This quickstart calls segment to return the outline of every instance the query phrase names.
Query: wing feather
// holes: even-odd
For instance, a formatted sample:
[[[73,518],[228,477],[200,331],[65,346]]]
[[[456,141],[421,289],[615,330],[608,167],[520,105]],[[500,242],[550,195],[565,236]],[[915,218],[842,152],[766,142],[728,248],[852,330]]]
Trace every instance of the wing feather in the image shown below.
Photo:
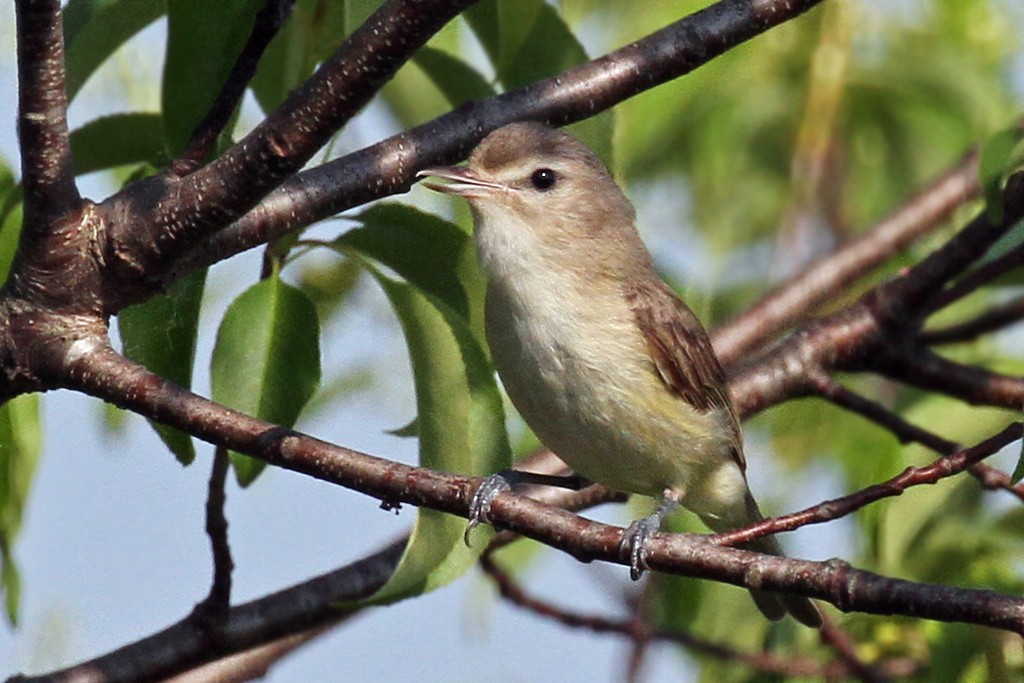
[[[625,294],[637,324],[647,344],[654,371],[669,391],[700,412],[721,411],[734,435],[736,445],[734,455],[741,467],[745,469],[741,433],[735,411],[728,389],[725,376],[704,327],[690,309],[666,286],[659,281],[630,283]]]

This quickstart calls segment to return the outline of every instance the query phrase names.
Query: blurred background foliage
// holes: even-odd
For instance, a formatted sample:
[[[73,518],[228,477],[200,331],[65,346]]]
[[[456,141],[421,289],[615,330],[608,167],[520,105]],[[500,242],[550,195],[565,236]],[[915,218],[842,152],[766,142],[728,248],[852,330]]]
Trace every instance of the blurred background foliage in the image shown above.
[[[711,327],[744,310],[774,284],[865,230],[921,186],[1020,116],[1024,82],[1024,13],[1018,0],[828,0],[808,15],[752,40],[692,73],[572,127],[600,152],[637,202],[642,230],[667,276]],[[352,391],[384,391],[389,379],[379,368],[358,366],[322,378],[319,393],[310,397],[320,371],[315,323],[294,340],[293,326],[316,311],[322,326],[360,313],[351,296],[364,281],[380,282],[401,317],[411,349],[420,415],[399,432],[421,438],[421,458],[437,468],[484,473],[508,458],[498,388],[487,374],[480,324],[483,284],[474,264],[466,209],[416,191],[314,228],[267,250],[266,286],[255,284],[232,305],[236,321],[200,320],[201,277],[123,316],[120,331],[128,354],[188,385],[194,364],[205,367],[212,359],[195,357],[195,322],[220,327],[211,373],[227,388],[253,365],[252,326],[262,329],[255,411],[295,418],[301,403],[309,411],[331,411]],[[423,123],[463,103],[519,87],[626,44],[711,3],[679,0],[638,4],[608,0],[485,0],[443,30],[384,88],[371,116],[377,138]],[[250,27],[255,0],[217,7],[191,0],[130,2],[70,0],[66,24],[76,92],[127,38],[167,14],[166,57],[156,110],[113,111],[76,131],[76,163],[82,171],[104,170],[123,183],[163,165],[186,140]],[[964,477],[868,507],[843,531],[846,559],[861,567],[909,579],[991,588],[1014,595],[1024,590],[1022,508],[1004,495],[982,493],[974,480]],[[816,503],[815,489],[844,493],[866,486],[935,457],[818,400],[800,400],[769,411],[747,425],[754,469],[776,467],[783,475],[754,486],[769,511],[788,511],[796,505],[785,481],[804,481],[809,487],[796,500]],[[921,661],[922,680],[1018,680],[1024,668],[1020,639],[975,627],[849,615],[840,617],[867,661],[897,656]],[[789,623],[766,625],[737,588],[656,576],[640,609],[659,626],[683,628],[744,649],[770,641],[782,653],[805,655],[820,647],[816,635]],[[380,4],[370,0],[299,0],[293,15],[270,48],[252,85],[256,106],[269,112]],[[10,617],[16,616],[18,579],[12,549],[38,448],[37,401],[2,407],[0,436],[14,447],[0,450],[0,541]],[[928,429],[969,445],[1012,419],[1003,411],[977,409],[867,376],[842,379]],[[447,529],[444,550],[411,551],[402,595],[425,591],[455,577],[471,564],[455,529]],[[958,359],[1024,372],[1019,332],[949,349]],[[0,263],[9,264],[20,211],[16,177],[0,173]],[[923,254],[961,225],[956,219],[829,307],[834,307]],[[953,319],[1020,292],[1020,273],[964,301],[947,315]],[[770,680],[745,666],[699,657],[700,680]],[[511,570],[526,573],[539,554],[519,548],[500,553]],[[188,438],[165,430],[160,433],[182,461],[194,457]],[[518,422],[511,431],[514,450],[522,455],[537,444]],[[325,150],[323,159],[352,150],[351,139],[342,135]],[[158,321],[172,318],[182,331],[171,345]],[[300,399],[286,385],[297,372],[308,377]],[[236,138],[258,115],[251,106],[242,112]],[[699,529],[691,516],[679,515],[678,529]],[[452,430],[471,435],[465,442],[443,438]],[[438,376],[454,383],[438,395]],[[464,460],[466,443],[481,451]],[[247,484],[259,472],[239,473]]]

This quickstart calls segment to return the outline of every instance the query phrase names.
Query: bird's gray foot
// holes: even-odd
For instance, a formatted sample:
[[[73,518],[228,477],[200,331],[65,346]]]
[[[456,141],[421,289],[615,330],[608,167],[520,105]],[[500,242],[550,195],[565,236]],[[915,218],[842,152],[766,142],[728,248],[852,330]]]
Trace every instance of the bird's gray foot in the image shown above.
[[[475,492],[469,506],[468,516],[469,522],[463,538],[467,546],[471,546],[470,535],[475,527],[482,523],[490,523],[489,513],[492,501],[499,493],[510,490],[516,477],[510,476],[512,470],[505,470],[486,477]]]
[[[648,551],[647,546],[652,535],[658,532],[666,516],[678,506],[681,497],[679,491],[672,489],[666,489],[654,513],[644,518],[632,522],[625,531],[619,546],[620,554],[628,550],[629,554],[631,578],[635,581],[639,579],[648,567],[647,562]]]
[[[633,521],[625,531],[619,546],[620,554],[628,549],[631,578],[635,581],[639,579],[648,567],[647,562],[648,551],[647,546],[651,536],[660,529],[662,518],[656,513],[647,517]]]

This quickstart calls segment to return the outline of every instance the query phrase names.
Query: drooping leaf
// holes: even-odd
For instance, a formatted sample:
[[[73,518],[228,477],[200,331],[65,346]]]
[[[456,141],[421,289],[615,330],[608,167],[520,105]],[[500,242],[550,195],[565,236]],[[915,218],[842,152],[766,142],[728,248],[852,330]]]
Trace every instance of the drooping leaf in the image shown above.
[[[511,455],[505,430],[502,401],[489,363],[463,317],[439,301],[411,285],[393,280],[372,269],[400,320],[408,344],[416,389],[418,415],[415,422],[420,445],[419,462],[421,466],[446,471],[480,475],[508,466]],[[430,591],[455,579],[473,565],[486,544],[486,538],[477,538],[472,548],[463,543],[466,520],[433,510],[421,508],[408,544],[399,565],[386,584],[363,604],[386,603]]]
[[[460,58],[438,49],[427,46],[420,49],[414,57],[414,63],[421,68],[442,93],[452,107],[457,107],[468,101],[475,101],[485,99],[495,94],[494,90],[487,82],[480,73]]]
[[[237,57],[251,32],[256,12],[262,7],[264,0],[239,0],[235,2],[206,2],[202,0],[168,0],[168,38],[162,85],[162,110],[164,118],[164,138],[169,154],[176,155],[182,151],[200,122],[218,96]]]
[[[161,115],[151,113],[128,113],[107,116],[94,120],[71,132],[70,139],[76,174],[85,174],[130,164],[145,163],[158,168],[164,164],[163,126]]]
[[[0,406],[0,560],[2,567],[0,582],[4,594],[7,617],[12,624],[17,623],[20,589],[20,578],[13,554],[13,547],[21,526],[23,511],[28,499],[28,494],[37,466],[41,448],[42,435],[40,422],[38,394],[25,394],[17,397]]]
[[[302,291],[283,282],[278,275],[273,275],[248,289],[229,306],[219,328],[211,362],[211,387],[214,401],[283,427],[292,427],[320,383],[319,322],[314,305]],[[266,463],[232,451],[231,458],[239,483],[244,486],[253,482]]]
[[[62,13],[65,48],[65,62],[67,73],[66,85],[69,101],[73,99],[87,79],[126,41],[147,25],[166,13],[168,0],[69,0]]]
[[[185,388],[191,387],[200,309],[205,285],[206,270],[191,274],[177,281],[166,294],[158,295],[142,303],[124,309],[118,316],[119,329],[123,343],[123,352],[129,358],[144,365],[157,374]],[[165,444],[182,464],[189,464],[194,460],[195,452],[190,436],[176,429],[151,421],[149,421]]]
[[[337,238],[332,246],[339,250],[354,249],[386,265],[420,289],[437,297],[463,316],[467,315],[468,305],[465,292],[458,276],[459,265],[468,243],[468,236],[458,227],[435,216],[405,205],[394,203],[381,203],[353,217],[363,223],[364,227],[352,229]]]

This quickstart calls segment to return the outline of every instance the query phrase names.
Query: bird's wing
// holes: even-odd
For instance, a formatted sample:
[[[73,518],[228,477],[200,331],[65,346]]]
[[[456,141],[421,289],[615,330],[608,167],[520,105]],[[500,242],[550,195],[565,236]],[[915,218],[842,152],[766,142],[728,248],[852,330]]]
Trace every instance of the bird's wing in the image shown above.
[[[723,371],[704,328],[692,311],[666,286],[659,282],[631,282],[625,293],[638,326],[646,342],[654,370],[669,391],[701,412],[721,411],[732,430],[735,441],[734,457],[745,471],[741,432]]]

